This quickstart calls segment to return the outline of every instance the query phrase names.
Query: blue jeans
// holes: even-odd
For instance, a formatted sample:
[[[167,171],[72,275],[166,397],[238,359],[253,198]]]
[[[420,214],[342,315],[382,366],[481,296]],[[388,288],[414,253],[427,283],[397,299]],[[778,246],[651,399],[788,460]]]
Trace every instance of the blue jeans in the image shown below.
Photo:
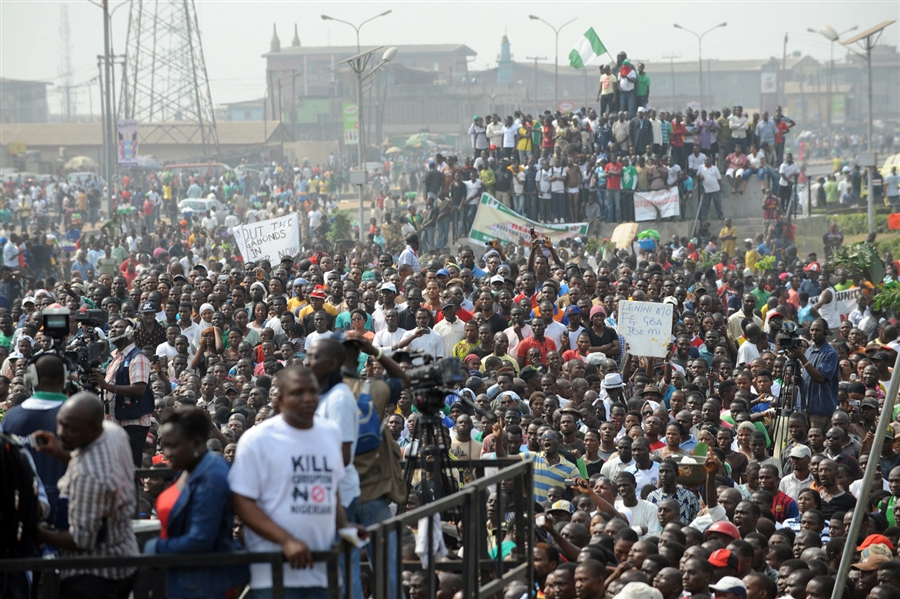
[[[368,527],[393,517],[386,497],[357,504],[356,515],[358,523]],[[387,557],[388,568],[389,592],[388,596],[392,598],[397,596],[397,562],[396,558],[397,544],[396,535],[392,534],[388,539]],[[370,563],[374,555],[370,553]],[[374,551],[369,545],[370,551]]]
[[[447,246],[450,224],[450,216],[439,218],[437,225],[438,234],[436,244],[439,249]]]
[[[524,215],[532,220],[536,220],[539,218],[538,201],[536,192],[525,193],[525,210]]]
[[[421,239],[420,240],[422,247],[423,252],[427,252],[433,249],[435,228],[433,224],[422,229]]]
[[[464,207],[464,211],[463,225],[462,230],[457,232],[461,236],[465,235],[467,231],[471,230],[473,225],[477,210],[477,204],[475,205],[468,205]]]
[[[565,220],[567,201],[565,192],[552,192],[552,197],[551,201],[552,205],[552,216],[554,220],[558,219],[565,222]]]
[[[514,211],[521,215],[525,215],[525,194],[519,194],[513,196],[513,203]]]
[[[634,118],[636,111],[636,99],[634,90],[630,91],[619,91],[619,109],[628,112],[630,118]]]
[[[606,202],[606,190],[598,187],[595,191],[597,204],[599,205],[601,210],[600,214],[603,221],[609,221],[608,216]]]
[[[718,219],[723,219],[724,217],[721,206],[721,191],[716,191],[714,192],[704,192],[699,216],[700,220],[706,220],[709,212],[710,204],[713,203]]]
[[[607,208],[608,222],[620,222],[622,216],[621,205],[621,194],[620,190],[610,190],[606,190]]]
[[[302,588],[285,588],[285,599],[327,599],[328,593],[328,589],[319,587],[304,587]],[[250,599],[272,599],[273,596],[271,587],[267,589],[252,589],[250,592]]]

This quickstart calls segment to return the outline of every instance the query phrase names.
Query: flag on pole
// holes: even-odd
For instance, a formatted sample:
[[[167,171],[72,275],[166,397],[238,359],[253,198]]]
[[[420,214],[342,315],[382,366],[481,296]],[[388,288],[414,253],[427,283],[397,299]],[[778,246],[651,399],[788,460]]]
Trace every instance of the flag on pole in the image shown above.
[[[577,41],[575,48],[569,53],[570,65],[574,68],[583,68],[588,61],[601,55],[607,51],[605,47],[592,27]]]

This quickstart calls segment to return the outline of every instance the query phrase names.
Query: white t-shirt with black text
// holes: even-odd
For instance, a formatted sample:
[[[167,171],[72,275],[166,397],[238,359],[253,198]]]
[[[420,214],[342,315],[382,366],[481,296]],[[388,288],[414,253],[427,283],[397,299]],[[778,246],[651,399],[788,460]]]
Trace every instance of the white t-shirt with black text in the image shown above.
[[[262,511],[280,527],[308,546],[311,551],[329,551],[335,539],[338,484],[344,477],[341,435],[337,425],[317,416],[311,429],[298,429],[286,423],[282,416],[275,416],[248,430],[239,440],[235,460],[229,472],[228,481],[233,492],[254,500]],[[325,562],[318,562],[310,569],[284,568],[284,585],[289,588],[310,587],[328,588],[328,579]],[[262,537],[245,526],[245,543],[250,552],[281,552],[281,546]],[[259,589],[272,588],[271,566],[266,564],[252,564],[250,588]]]

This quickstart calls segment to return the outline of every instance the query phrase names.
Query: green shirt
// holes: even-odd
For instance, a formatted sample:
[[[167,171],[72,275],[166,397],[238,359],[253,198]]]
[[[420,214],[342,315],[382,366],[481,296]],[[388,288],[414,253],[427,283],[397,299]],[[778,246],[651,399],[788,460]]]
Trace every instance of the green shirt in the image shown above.
[[[4,335],[5,334],[0,333],[0,346],[6,347],[7,349],[11,349],[11,343],[14,333],[8,336]]]
[[[757,287],[750,292],[756,299],[756,309],[760,310],[764,306],[766,305],[768,299],[771,295],[770,293],[759,287]]]
[[[637,80],[636,91],[636,96],[644,96],[648,95],[650,86],[650,77],[645,73],[643,74],[638,74]]]
[[[638,173],[637,168],[633,166],[623,167],[622,174],[622,189],[628,190],[632,190],[636,188]]]

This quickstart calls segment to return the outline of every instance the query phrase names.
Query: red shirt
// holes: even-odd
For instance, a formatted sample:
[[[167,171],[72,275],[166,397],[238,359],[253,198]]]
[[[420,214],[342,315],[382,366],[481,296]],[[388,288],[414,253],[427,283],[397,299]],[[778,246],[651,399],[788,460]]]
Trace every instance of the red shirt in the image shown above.
[[[537,308],[537,303],[538,293],[537,291],[531,295],[530,300],[533,309]],[[518,304],[521,300],[526,298],[526,296],[523,292],[513,298],[514,303]],[[900,263],[900,261],[897,262]]]
[[[543,343],[539,342],[534,336],[521,340],[517,347],[517,356],[523,358],[527,356],[528,351],[532,348],[538,348],[541,353],[542,362],[546,361],[546,353],[557,349],[555,342],[551,339],[545,337]]]
[[[604,170],[607,174],[607,190],[621,190],[621,178],[622,164],[617,161],[608,163]],[[620,174],[613,175],[609,174],[612,171],[619,171]]]

